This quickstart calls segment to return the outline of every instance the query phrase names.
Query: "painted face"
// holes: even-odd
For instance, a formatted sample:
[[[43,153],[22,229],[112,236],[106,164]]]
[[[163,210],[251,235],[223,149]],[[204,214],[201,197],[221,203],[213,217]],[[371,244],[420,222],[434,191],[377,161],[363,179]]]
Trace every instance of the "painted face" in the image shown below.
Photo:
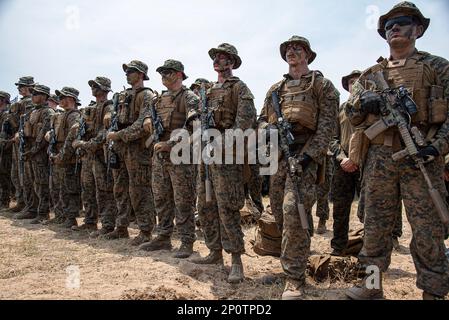
[[[221,72],[226,71],[230,69],[232,69],[234,62],[232,58],[227,54],[222,53],[218,53],[213,61],[214,70],[218,72]]]
[[[286,46],[286,59],[288,64],[289,62],[289,65],[296,65],[302,63],[307,62],[307,52],[301,44],[297,43],[293,43]]]
[[[411,42],[416,40],[419,34],[418,31],[418,26],[414,18],[409,16],[394,16],[388,20],[385,25],[385,29],[387,41],[391,46],[395,46],[407,44]]]
[[[177,76],[177,72],[174,70],[169,69],[165,69],[160,72],[162,80],[163,85],[168,88],[172,86],[176,82],[178,78]]]
[[[140,80],[140,72],[137,70],[132,68],[128,68],[125,73],[126,73],[127,80],[128,84],[132,85],[136,83]]]

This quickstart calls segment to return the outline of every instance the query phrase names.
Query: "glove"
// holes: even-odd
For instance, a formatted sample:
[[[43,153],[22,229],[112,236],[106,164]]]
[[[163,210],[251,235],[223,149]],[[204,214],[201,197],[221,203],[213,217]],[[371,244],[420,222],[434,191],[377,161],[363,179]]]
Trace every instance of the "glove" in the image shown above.
[[[428,146],[423,148],[418,152],[417,156],[423,159],[425,162],[433,160],[433,158],[438,157],[440,154],[436,148],[432,146]]]
[[[379,115],[380,113],[381,108],[384,104],[384,102],[380,95],[371,91],[366,91],[368,92],[363,93],[360,99],[361,107],[361,111],[365,113],[370,113],[375,115]]]
[[[302,157],[303,158],[299,161],[297,162],[302,166],[302,170],[304,171],[306,170],[308,166],[313,160],[311,157],[306,154],[303,154]]]

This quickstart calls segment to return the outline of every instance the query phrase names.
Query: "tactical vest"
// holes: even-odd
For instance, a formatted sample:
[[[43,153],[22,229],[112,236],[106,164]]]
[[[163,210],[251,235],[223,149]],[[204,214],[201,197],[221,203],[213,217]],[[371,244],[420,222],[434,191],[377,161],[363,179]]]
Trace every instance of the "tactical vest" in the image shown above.
[[[214,84],[207,92],[208,106],[209,110],[213,110],[215,124],[215,128],[219,130],[225,130],[230,128],[234,125],[237,112],[239,91],[238,80],[227,80],[224,84],[218,83]]]
[[[139,95],[144,95],[143,99],[146,106],[150,104],[152,90],[148,88],[139,88],[134,94],[132,89],[128,89],[119,94],[118,116],[119,130],[121,130],[129,126],[137,120],[140,114],[140,110],[141,106],[136,104],[137,99]]]
[[[157,113],[161,119],[164,129],[164,134],[162,138],[161,136],[161,141],[165,141],[169,140],[172,131],[179,129],[183,127],[186,121],[186,115],[187,111],[185,97],[187,90],[183,89],[175,96],[174,96],[167,92],[165,92],[161,95],[156,103],[156,109]]]
[[[396,88],[402,85],[408,89],[412,96],[417,106],[418,112],[412,116],[412,123],[425,128],[427,125],[440,124],[446,121],[448,108],[448,103],[444,95],[444,88],[431,83],[432,79],[428,79],[425,68],[427,67],[420,59],[420,55],[416,55],[408,59],[393,61],[389,61],[384,70],[384,76],[390,88]]]
[[[316,77],[322,74],[317,71],[313,71],[311,77],[303,77],[299,80],[284,80],[281,84],[279,90],[279,99],[281,110],[285,120],[291,124],[293,128],[293,132],[297,134],[303,134],[317,131],[317,126],[319,114],[319,107],[314,94],[314,86],[316,81]],[[269,123],[277,123],[276,114],[273,109],[269,116]]]
[[[68,117],[73,113],[77,113],[80,114],[80,110],[74,109],[67,112],[65,112],[53,118],[56,138],[58,151],[62,146],[63,146],[68,135],[70,129],[67,124]]]
[[[111,100],[107,100],[107,101],[101,104],[97,105],[96,110],[95,121],[95,125],[94,129],[95,133],[97,133],[104,127],[103,122],[103,120],[108,110],[108,106],[112,104],[112,102]]]
[[[31,138],[36,139],[40,130],[42,129],[43,125],[43,114],[50,108],[47,106],[42,106],[38,109],[35,109],[35,110],[31,112],[29,119],[24,125],[24,133],[26,138]]]

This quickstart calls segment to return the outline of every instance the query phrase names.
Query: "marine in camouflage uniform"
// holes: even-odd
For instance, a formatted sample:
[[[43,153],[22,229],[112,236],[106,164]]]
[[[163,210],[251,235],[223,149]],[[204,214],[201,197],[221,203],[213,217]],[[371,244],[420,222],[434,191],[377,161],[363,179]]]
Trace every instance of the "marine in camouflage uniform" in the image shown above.
[[[74,141],[74,148],[79,148],[85,153],[91,164],[92,175],[89,174],[90,179],[85,179],[92,182],[89,184],[91,188],[84,186],[83,193],[91,192],[97,198],[88,201],[95,201],[102,227],[101,229],[90,234],[91,237],[96,237],[104,235],[114,231],[117,212],[117,208],[113,192],[113,182],[112,171],[107,172],[106,147],[106,126],[104,122],[104,118],[106,114],[112,112],[113,108],[112,101],[107,99],[108,94],[111,90],[111,80],[105,77],[96,77],[95,80],[90,80],[88,83],[92,91],[92,95],[97,99],[89,106],[90,114],[88,128],[88,134],[83,139]],[[84,226],[79,227],[88,230],[95,229],[97,217],[92,215],[85,222]],[[86,208],[86,200],[84,199],[84,205]]]
[[[10,106],[10,111],[7,116],[8,121],[11,125],[12,129],[12,134],[15,135],[19,128],[20,116],[32,108],[31,94],[31,90],[34,85],[34,78],[29,76],[19,78],[19,81],[15,84],[18,88],[19,93],[22,97],[18,102],[14,103]],[[26,212],[20,212],[25,209],[24,190],[20,183],[19,174],[19,165],[18,140],[15,138],[12,148],[11,180],[14,186],[15,191],[16,205],[8,211],[19,213],[14,216],[18,218],[26,215]],[[32,184],[28,184],[26,188],[28,191],[32,189]]]
[[[331,246],[333,250],[332,255],[339,256],[343,255],[348,243],[348,237],[351,208],[352,202],[356,194],[360,194],[360,175],[359,166],[351,160],[349,151],[350,139],[354,131],[354,129],[345,113],[346,102],[340,106],[339,113],[339,122],[336,134],[333,138],[330,145],[330,150],[333,156],[332,160],[334,163],[334,171],[332,183],[333,217],[333,238],[331,241]],[[355,69],[352,73],[342,78],[342,87],[351,93],[353,83],[358,79],[362,72]]]
[[[33,192],[27,196],[27,206],[30,208],[28,212],[35,209],[36,211],[36,216],[31,222],[31,224],[38,224],[44,222],[49,219],[49,203],[50,199],[49,186],[49,167],[47,154],[48,144],[44,137],[46,133],[50,128],[51,117],[55,112],[47,105],[47,100],[50,95],[50,88],[46,86],[36,84],[32,90],[32,100],[34,107],[28,118],[24,123],[24,131],[26,151],[24,154],[26,173],[29,177],[27,180],[33,181]]]
[[[12,130],[11,125],[7,119],[7,117],[9,112],[10,96],[7,92],[0,91],[0,129],[1,127],[0,136],[0,210],[4,209],[8,209],[11,198],[12,185],[11,178],[12,150]]]
[[[427,185],[421,172],[415,168],[409,158],[393,161],[392,155],[404,148],[397,127],[392,127],[376,136],[370,142],[365,165],[364,176],[366,204],[365,213],[365,235],[363,247],[359,257],[360,262],[366,266],[374,265],[379,267],[381,274],[387,271],[390,264],[392,247],[391,235],[396,215],[398,203],[402,197],[413,235],[410,248],[417,273],[417,286],[424,291],[423,299],[441,299],[449,292],[449,262],[445,256],[445,248],[444,244],[445,228],[428,193]],[[444,197],[446,193],[442,176],[444,162],[442,158],[449,150],[448,132],[449,128],[448,107],[449,87],[449,61],[415,49],[415,41],[424,34],[430,23],[413,3],[401,2],[386,14],[380,17],[378,32],[389,43],[391,55],[389,59],[379,59],[378,64],[366,70],[355,84],[346,110],[352,125],[367,129],[379,119],[380,107],[384,103],[378,93],[383,87],[377,75],[384,78],[390,88],[396,88],[401,85],[405,86],[412,94],[418,110],[411,118],[411,126],[416,126],[426,138],[427,146],[420,147],[417,155],[425,161],[434,156],[436,158],[425,166],[434,187]],[[380,287],[369,289],[365,280],[345,293],[352,299],[374,299],[383,297],[382,281],[380,276]]]
[[[131,243],[136,246],[151,240],[151,235],[155,222],[154,204],[151,186],[151,172],[152,150],[144,146],[148,136],[142,125],[142,117],[153,98],[155,92],[149,88],[144,87],[143,81],[149,80],[147,74],[148,68],[146,64],[140,61],[135,60],[123,65],[128,82],[132,87],[120,93],[118,109],[118,132],[110,132],[107,136],[108,141],[113,141],[114,149],[120,160],[118,169],[113,169],[114,183],[114,196],[117,204],[118,214],[116,222],[116,230],[104,236],[107,239],[128,238],[129,215],[133,208],[140,233]]]
[[[94,156],[90,154],[78,147],[78,142],[91,139],[94,135],[93,126],[95,119],[96,110],[94,104],[96,103],[92,101],[89,105],[81,110],[81,115],[80,122],[73,127],[72,130],[76,130],[76,136],[72,146],[76,151],[76,157],[77,163],[76,165],[77,173],[80,172],[81,186],[81,194],[82,206],[84,210],[84,223],[80,226],[73,226],[71,230],[78,231],[97,231],[98,216],[98,212],[96,188],[94,173]]]
[[[244,279],[244,273],[241,255],[245,252],[241,222],[240,209],[243,208],[245,199],[243,175],[243,165],[233,164],[209,164],[209,175],[212,187],[212,202],[206,203],[205,180],[205,166],[200,164],[197,183],[199,217],[206,243],[211,253],[206,257],[192,260],[196,264],[210,264],[223,263],[222,250],[232,254],[232,266],[228,279],[229,283],[238,283]],[[207,110],[213,113],[214,123],[213,128],[219,130],[223,136],[226,129],[240,129],[244,131],[254,127],[256,120],[256,110],[253,103],[254,98],[250,90],[244,82],[232,75],[232,70],[239,68],[242,62],[235,47],[224,42],[216,48],[209,49],[209,55],[213,61],[214,70],[218,73],[218,80],[207,92]]]
[[[308,40],[298,36],[294,36],[280,45],[281,56],[289,65],[289,73],[284,76],[283,80],[273,85],[268,92],[259,119],[259,128],[268,130],[277,129],[277,116],[272,103],[272,93],[276,92],[279,98],[281,110],[285,120],[291,124],[294,141],[290,148],[291,152],[296,156],[303,170],[297,187],[312,230],[304,230],[301,225],[300,218],[297,208],[297,201],[290,176],[286,174],[283,205],[283,224],[281,262],[287,280],[282,299],[302,299],[305,274],[310,248],[311,236],[313,229],[311,211],[315,198],[315,186],[317,182],[318,165],[322,165],[327,152],[331,138],[334,134],[336,126],[337,113],[339,102],[339,93],[328,79],[324,78],[321,72],[309,70],[308,65],[314,61],[316,54],[311,48]],[[282,156],[280,167],[286,166],[286,159]]]
[[[199,104],[199,97],[181,83],[187,79],[182,62],[174,60],[168,60],[156,71],[162,75],[162,84],[168,88],[153,102],[156,113],[160,117],[164,131],[154,146],[154,153],[152,167],[152,186],[155,208],[158,219],[158,236],[150,242],[142,245],[139,249],[150,251],[171,249],[171,238],[174,227],[173,220],[176,216],[176,226],[181,238],[181,245],[173,257],[180,258],[188,258],[193,252],[193,244],[196,239],[193,207],[194,193],[192,187],[192,164],[182,164],[176,165],[171,162],[170,157],[171,149],[176,142],[170,139],[173,130],[186,128],[189,113],[197,111]],[[144,128],[153,135],[155,134],[152,120],[149,116],[144,123]]]
[[[57,171],[61,174],[60,179],[57,184],[59,188],[59,201],[61,202],[63,213],[65,220],[62,225],[65,228],[70,228],[77,225],[76,219],[79,215],[81,207],[81,198],[80,173],[76,171],[76,152],[72,145],[76,138],[77,130],[75,125],[79,123],[80,117],[80,111],[76,108],[81,105],[78,98],[79,92],[76,88],[65,87],[60,90],[56,90],[56,93],[60,99],[60,105],[65,111],[58,120],[59,120],[55,126],[56,142],[57,140],[55,153],[49,157]]]

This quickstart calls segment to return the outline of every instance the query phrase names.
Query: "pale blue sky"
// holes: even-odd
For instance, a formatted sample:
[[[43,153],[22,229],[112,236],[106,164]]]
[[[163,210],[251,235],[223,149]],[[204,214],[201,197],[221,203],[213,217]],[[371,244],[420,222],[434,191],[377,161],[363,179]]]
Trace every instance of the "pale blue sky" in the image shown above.
[[[185,82],[188,86],[197,76],[215,80],[216,76],[207,52],[211,48],[223,42],[228,42],[236,45],[243,61],[242,67],[234,73],[250,86],[256,98],[256,107],[260,110],[266,93],[270,86],[281,79],[288,67],[279,54],[279,44],[295,34],[307,37],[318,56],[310,68],[322,71],[325,76],[331,80],[342,94],[342,101],[348,97],[341,85],[341,77],[356,68],[365,69],[374,63],[380,55],[388,56],[388,46],[376,31],[378,13],[383,14],[399,1],[357,1],[353,0],[333,1],[302,0],[282,1],[255,0],[241,1],[234,0],[224,1],[199,0],[187,1],[136,1],[110,1],[0,0],[0,32],[2,39],[0,50],[0,90],[6,90],[16,97],[17,91],[14,84],[20,76],[33,75],[37,82],[50,86],[53,91],[67,85],[80,89],[83,105],[87,105],[91,99],[88,81],[101,74],[112,79],[114,92],[127,85],[121,65],[133,59],[138,59],[148,63],[150,80],[145,84],[159,91],[163,89],[156,68],[169,58],[181,60],[184,64],[189,78]],[[417,48],[449,59],[449,1],[444,0],[415,1],[425,16],[431,18],[429,30],[417,44]]]

